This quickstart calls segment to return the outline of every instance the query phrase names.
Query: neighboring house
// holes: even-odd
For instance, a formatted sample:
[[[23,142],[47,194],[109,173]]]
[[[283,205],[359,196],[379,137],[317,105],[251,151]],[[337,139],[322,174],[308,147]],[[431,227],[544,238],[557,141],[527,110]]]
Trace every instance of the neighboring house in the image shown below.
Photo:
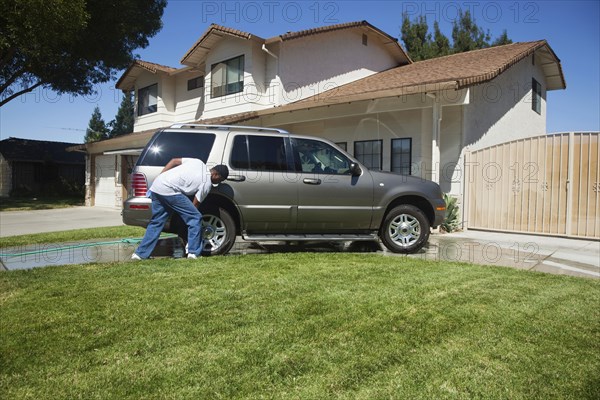
[[[466,151],[512,140],[546,133],[546,91],[566,88],[560,61],[546,41],[517,43],[412,63],[396,39],[363,21],[288,33],[267,39],[213,24],[181,59],[184,68],[173,68],[136,60],[117,82],[117,88],[136,93],[136,113],[134,134],[79,147],[90,155],[90,170],[111,162],[118,167],[111,175],[116,181],[123,172],[121,165],[135,160],[130,156],[140,150],[156,130],[176,122],[193,122],[209,124],[243,124],[282,128],[293,132],[323,137],[337,143],[370,168],[416,175],[439,182],[443,190],[460,198],[464,192],[464,156]],[[94,189],[90,179],[89,204],[94,204]],[[124,189],[115,197],[126,195]]]
[[[69,143],[21,139],[11,137],[0,142],[0,197],[6,197],[10,195],[25,195],[29,194],[44,195],[70,195],[76,187],[83,187],[85,174],[85,154],[69,152],[66,149],[77,144]]]

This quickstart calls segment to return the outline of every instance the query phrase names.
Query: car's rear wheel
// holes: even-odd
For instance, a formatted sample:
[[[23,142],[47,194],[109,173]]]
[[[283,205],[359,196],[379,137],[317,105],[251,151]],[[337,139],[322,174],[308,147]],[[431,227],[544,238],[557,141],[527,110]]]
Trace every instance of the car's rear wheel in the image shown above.
[[[227,253],[235,243],[236,235],[235,223],[230,214],[225,209],[219,208],[217,209],[208,211],[203,213],[202,224],[202,234],[204,245],[203,254],[210,255],[219,255]]]
[[[236,232],[235,223],[232,217],[227,210],[217,207],[211,207],[207,209],[201,209],[202,217],[202,228],[203,248],[202,255],[220,255],[225,254],[231,249],[235,242],[236,236]],[[177,234],[183,241],[185,245],[187,242],[187,227],[180,219],[177,224]]]
[[[430,232],[430,225],[428,220],[424,213],[417,207],[410,205],[401,205],[391,210],[386,216],[380,230],[380,237],[384,245],[391,251],[397,253],[413,253],[418,251],[427,243]]]

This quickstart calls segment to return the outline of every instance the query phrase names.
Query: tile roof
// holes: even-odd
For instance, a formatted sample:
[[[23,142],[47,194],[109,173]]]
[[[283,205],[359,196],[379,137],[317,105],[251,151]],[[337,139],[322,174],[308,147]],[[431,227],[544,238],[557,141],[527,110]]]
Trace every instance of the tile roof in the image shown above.
[[[265,40],[249,33],[215,24],[211,24],[204,34],[200,37],[181,59],[179,63],[186,65],[192,62],[197,62],[196,57],[194,57],[194,53],[198,50],[205,54],[214,44],[219,39],[223,36],[226,35],[248,40],[253,39],[257,39],[264,42]]]
[[[309,103],[317,101],[321,102],[334,103],[338,100],[347,101],[354,96],[366,96],[372,93],[372,98],[384,97],[394,91],[396,95],[417,93],[428,91],[447,89],[460,89],[490,81],[521,60],[543,47],[549,47],[546,41],[540,41],[516,43],[477,50],[421,61],[387,70],[347,84],[312,97],[299,101],[293,104]],[[564,89],[564,79],[560,70],[563,85]],[[559,60],[555,59],[560,67]]]
[[[167,66],[159,64],[141,60],[134,60],[130,65],[127,70],[123,73],[115,85],[116,89],[126,90],[130,90],[133,88],[133,84],[137,76],[138,75],[131,73],[135,70],[143,69],[150,72],[155,74],[159,72],[170,74],[179,70],[176,68]]]

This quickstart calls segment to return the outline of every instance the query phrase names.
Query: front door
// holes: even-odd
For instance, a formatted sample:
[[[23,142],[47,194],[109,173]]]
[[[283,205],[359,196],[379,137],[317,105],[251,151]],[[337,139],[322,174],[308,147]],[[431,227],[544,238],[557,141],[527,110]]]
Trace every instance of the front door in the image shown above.
[[[373,179],[365,169],[360,176],[353,176],[351,172],[351,160],[336,148],[325,142],[309,139],[292,139],[296,170],[299,171],[298,192],[297,229],[305,233],[343,233],[349,231],[366,230],[370,228],[373,211]]]

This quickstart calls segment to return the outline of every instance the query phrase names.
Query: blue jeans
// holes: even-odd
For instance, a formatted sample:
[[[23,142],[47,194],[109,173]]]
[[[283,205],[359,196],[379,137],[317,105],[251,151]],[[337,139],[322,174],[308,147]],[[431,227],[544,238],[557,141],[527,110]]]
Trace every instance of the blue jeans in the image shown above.
[[[180,194],[169,196],[165,196],[150,192],[150,196],[152,200],[152,217],[147,227],[146,232],[140,244],[135,252],[140,258],[145,259],[149,258],[155,247],[164,226],[170,215],[174,212],[178,213],[186,224],[188,228],[188,253],[200,256],[202,249],[201,226],[202,215],[194,205],[191,200],[184,195]]]

